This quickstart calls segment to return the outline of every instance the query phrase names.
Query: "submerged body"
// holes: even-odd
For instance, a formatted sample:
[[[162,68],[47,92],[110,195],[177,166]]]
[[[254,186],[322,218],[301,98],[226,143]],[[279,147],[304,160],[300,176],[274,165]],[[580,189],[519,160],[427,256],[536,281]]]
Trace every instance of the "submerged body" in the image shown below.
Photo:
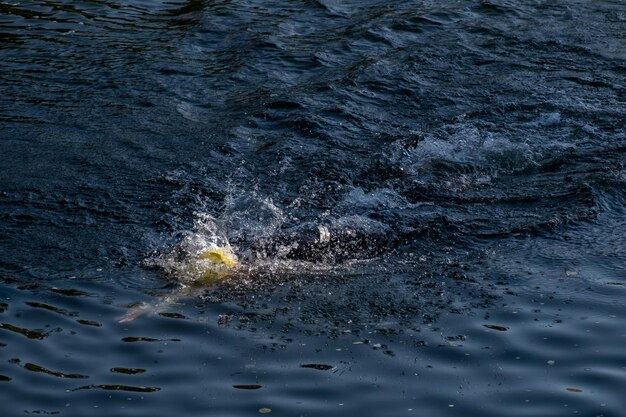
[[[297,260],[311,262],[337,263],[352,259],[367,259],[375,257],[396,246],[398,242],[392,230],[385,224],[369,219],[347,217],[327,224],[320,224],[311,222],[281,230],[267,238],[259,239],[251,243],[249,251],[254,257]]]
[[[389,226],[377,221],[352,215],[324,223],[307,222],[294,226],[280,229],[268,236],[246,240],[242,239],[234,241],[234,250],[226,238],[216,238],[215,234],[208,237],[196,234],[183,239],[174,251],[177,269],[169,270],[177,281],[200,283],[209,283],[225,278],[266,261],[298,261],[316,264],[336,265],[349,260],[363,260],[373,258],[397,246],[398,240]]]
[[[199,285],[210,285],[231,278],[262,274],[268,265],[280,265],[282,261],[292,261],[302,269],[307,265],[333,266],[349,260],[364,260],[376,257],[397,246],[398,240],[389,226],[377,221],[352,215],[325,223],[308,222],[295,226],[281,229],[270,235],[262,238],[234,241],[234,248],[224,236],[219,236],[214,227],[184,236],[172,252],[161,258],[155,265],[162,269],[182,286],[181,290],[176,294],[166,297],[155,305],[143,304],[133,308],[117,321],[127,322],[161,307],[175,303],[177,299],[189,293],[189,289]],[[268,268],[274,273],[281,268]]]
[[[270,234],[261,236],[228,238],[226,233],[221,233],[215,221],[196,225],[196,230],[185,234],[171,252],[160,257],[156,265],[177,281],[184,283],[203,281],[210,282],[226,276],[230,272],[248,268],[269,261],[299,261],[317,264],[336,265],[349,260],[362,260],[374,258],[396,247],[399,241],[392,229],[383,223],[362,216],[348,216],[324,222],[307,222],[279,229]]]

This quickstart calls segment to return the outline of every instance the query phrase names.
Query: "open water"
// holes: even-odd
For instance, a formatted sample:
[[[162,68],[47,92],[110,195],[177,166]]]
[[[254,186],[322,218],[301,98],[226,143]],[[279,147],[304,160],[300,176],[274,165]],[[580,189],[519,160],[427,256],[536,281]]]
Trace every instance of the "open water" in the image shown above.
[[[626,4],[621,0],[350,1],[319,0],[1,0],[0,5],[0,415],[121,416],[465,416],[625,416],[626,410]],[[397,243],[375,250],[311,260],[239,256],[246,271],[212,285],[190,285],[182,260],[171,255],[183,241],[222,237],[241,255],[248,240],[266,239],[302,224],[360,224],[386,233]],[[131,321],[118,320],[136,309],[145,312]]]

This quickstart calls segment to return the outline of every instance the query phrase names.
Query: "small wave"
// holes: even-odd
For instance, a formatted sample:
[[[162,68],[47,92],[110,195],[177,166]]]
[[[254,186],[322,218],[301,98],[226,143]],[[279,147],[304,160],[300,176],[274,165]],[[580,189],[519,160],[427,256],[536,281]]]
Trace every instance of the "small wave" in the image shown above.
[[[435,131],[419,135],[417,141],[398,141],[393,144],[389,157],[392,163],[399,165],[416,181],[429,185],[455,191],[461,191],[469,188],[490,185],[494,178],[502,175],[517,174],[529,171],[537,167],[542,153],[524,140],[515,141],[501,134],[485,132],[474,126],[464,123],[458,123],[444,126]]]

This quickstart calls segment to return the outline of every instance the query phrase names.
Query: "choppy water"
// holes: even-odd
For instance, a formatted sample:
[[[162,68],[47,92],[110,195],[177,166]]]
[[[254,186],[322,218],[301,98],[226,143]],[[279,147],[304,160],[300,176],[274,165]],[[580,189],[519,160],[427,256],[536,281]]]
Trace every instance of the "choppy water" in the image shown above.
[[[624,416],[626,380],[626,237],[626,126],[626,5],[621,1],[268,1],[18,0],[0,2],[0,391],[2,415],[53,414],[68,416],[217,415],[510,416],[541,415]],[[171,255],[184,239],[226,238],[240,254],[248,249],[245,244],[305,223],[377,225],[397,242],[380,253],[324,258],[323,263],[273,258],[242,258],[246,273],[212,286],[181,286],[188,278]],[[144,315],[123,324],[115,320],[142,303],[151,306]]]

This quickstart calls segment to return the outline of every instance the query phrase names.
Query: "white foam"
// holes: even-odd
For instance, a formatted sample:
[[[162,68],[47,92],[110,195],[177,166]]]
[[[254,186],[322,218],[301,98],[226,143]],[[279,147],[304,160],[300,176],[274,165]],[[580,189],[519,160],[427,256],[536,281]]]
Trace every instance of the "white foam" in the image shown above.
[[[400,196],[397,192],[389,188],[381,188],[367,192],[358,186],[347,193],[337,207],[338,210],[345,211],[353,211],[360,209],[373,210],[377,209],[400,208],[407,207],[409,204],[404,197]]]
[[[404,168],[407,174],[417,182],[458,191],[473,187],[480,187],[490,184],[494,178],[502,175],[518,173],[536,167],[541,156],[541,150],[534,146],[526,139],[515,140],[505,134],[485,131],[464,122],[448,125],[429,133],[423,133],[421,139],[415,145],[409,146],[402,140],[396,142],[392,145],[389,155],[391,162]]]
[[[223,225],[226,235],[231,238],[257,238],[271,236],[285,221],[285,216],[283,210],[278,207],[270,197],[260,197],[255,190],[246,193],[230,194],[226,199],[224,209],[220,217],[220,221]]]

